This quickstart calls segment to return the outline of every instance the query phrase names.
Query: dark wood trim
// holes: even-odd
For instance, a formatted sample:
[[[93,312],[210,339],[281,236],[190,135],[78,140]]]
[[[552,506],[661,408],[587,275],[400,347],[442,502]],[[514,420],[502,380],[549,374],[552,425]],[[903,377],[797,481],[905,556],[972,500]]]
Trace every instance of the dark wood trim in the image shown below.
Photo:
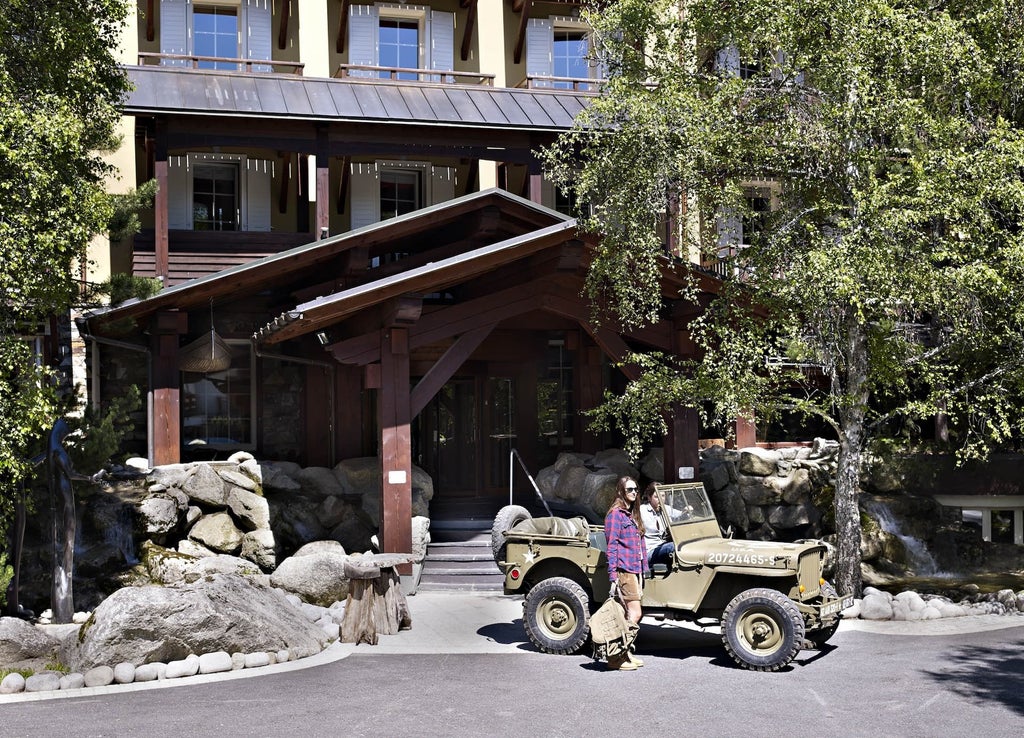
[[[422,378],[411,393],[410,404],[410,417],[416,417],[437,393],[496,327],[496,321],[464,333],[457,339]]]
[[[154,220],[155,234],[154,238],[155,260],[155,276],[166,279],[169,274],[169,215],[169,171],[166,126],[162,119],[157,119],[155,127],[154,173],[158,188],[154,200]]]
[[[284,50],[287,44],[287,40],[291,0],[282,0],[281,17],[279,24],[278,44],[279,50]]]
[[[281,162],[281,170],[279,182],[279,192],[278,207],[280,215],[287,212],[288,197],[291,173],[291,154],[288,152],[280,152]]]
[[[345,51],[345,43],[347,34],[350,0],[342,0],[338,32],[336,40],[336,52],[342,55]]]
[[[679,467],[690,467],[693,471],[693,480],[699,479],[699,417],[696,409],[674,404],[666,416],[668,430],[664,444],[663,474],[665,483],[674,483],[682,480],[679,475]]]
[[[351,158],[345,155],[341,160],[341,172],[338,191],[336,201],[336,210],[337,214],[345,214],[346,206],[349,194],[351,171],[350,173],[351,163]]]
[[[153,418],[152,444],[153,466],[180,462],[181,421],[180,409],[180,372],[178,364],[179,337],[188,331],[188,318],[187,313],[171,310],[155,313],[149,325],[152,355],[152,383],[150,388]]]
[[[147,0],[146,15],[146,40],[151,43],[155,38],[155,0]]]
[[[314,237],[318,240],[329,234],[330,216],[330,178],[329,174],[330,158],[328,153],[327,132],[326,127],[319,127],[317,133],[316,173],[315,172],[316,201]]]
[[[520,64],[525,44],[525,35],[532,3],[532,0],[516,0],[513,6],[513,12],[520,12],[520,19],[514,51],[514,64]]]
[[[735,419],[735,448],[741,448],[752,447],[756,445],[756,424],[753,411],[747,411]]]
[[[462,61],[468,60],[474,30],[476,22],[477,10],[477,0],[461,0],[460,6],[467,10],[463,36],[460,52]]]

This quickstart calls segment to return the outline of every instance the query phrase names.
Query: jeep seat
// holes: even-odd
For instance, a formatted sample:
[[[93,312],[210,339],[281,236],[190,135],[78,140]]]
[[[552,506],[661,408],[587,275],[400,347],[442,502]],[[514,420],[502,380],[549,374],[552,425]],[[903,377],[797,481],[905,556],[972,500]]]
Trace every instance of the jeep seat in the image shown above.
[[[566,518],[554,517],[539,517],[524,520],[513,526],[509,532],[528,535],[532,534],[574,538],[585,540],[589,537],[590,531],[589,525],[583,517]]]

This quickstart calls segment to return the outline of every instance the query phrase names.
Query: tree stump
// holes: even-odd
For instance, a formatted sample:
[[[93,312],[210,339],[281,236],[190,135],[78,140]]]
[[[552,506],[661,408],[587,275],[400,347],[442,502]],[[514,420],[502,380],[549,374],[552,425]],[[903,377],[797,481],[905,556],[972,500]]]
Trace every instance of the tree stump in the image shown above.
[[[407,602],[400,585],[400,578],[394,567],[411,562],[415,559],[411,554],[375,554],[348,558],[344,566],[344,572],[350,583],[344,618],[341,627],[341,642],[377,644],[379,634],[396,634],[399,630],[411,628],[412,621]]]

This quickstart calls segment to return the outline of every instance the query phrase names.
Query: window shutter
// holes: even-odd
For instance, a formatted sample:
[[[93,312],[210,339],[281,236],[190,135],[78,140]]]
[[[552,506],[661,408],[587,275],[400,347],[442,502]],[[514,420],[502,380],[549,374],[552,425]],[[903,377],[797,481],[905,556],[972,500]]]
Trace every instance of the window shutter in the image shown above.
[[[273,170],[273,163],[267,160],[250,159],[246,160],[246,222],[243,230],[250,231],[269,232],[271,228],[271,185]]]
[[[188,156],[168,156],[168,178],[167,182],[168,190],[168,229],[173,230],[191,230],[193,226],[191,207],[191,184],[192,170]]]
[[[553,51],[554,45],[552,20],[546,19],[529,19],[526,34],[526,64],[528,77],[549,77],[553,75]],[[550,81],[537,86],[551,87]]]
[[[431,204],[436,204],[455,199],[456,171],[455,167],[432,166],[431,171]]]
[[[556,194],[554,184],[546,178],[542,178],[541,185],[541,204],[546,207],[552,209],[556,209]]]
[[[729,46],[719,50],[716,55],[715,68],[727,76],[739,77],[740,73],[740,60],[739,51],[736,46]]]
[[[190,53],[189,32],[189,21],[191,17],[191,0],[160,0],[160,53],[185,55]],[[191,66],[186,60],[161,60],[161,65],[174,66]]]
[[[378,37],[378,11],[375,6],[351,5],[349,21],[349,45],[348,60],[349,64],[362,65],[377,65],[378,61],[377,41]],[[368,70],[353,70],[348,73],[354,77],[374,77],[374,73]]]
[[[380,192],[379,187],[379,174],[375,163],[351,163],[351,172],[350,189],[351,221],[350,226],[352,230],[372,224],[379,221]]]
[[[245,58],[251,59],[268,60],[272,59],[272,17],[271,0],[246,0],[246,41]],[[253,70],[259,72],[272,72],[272,65],[254,65]]]
[[[454,69],[454,13],[437,11],[431,11],[430,26],[430,58],[427,63],[430,69],[449,71]],[[441,81],[440,77],[432,77],[432,81]],[[449,75],[445,81],[453,81]]]
[[[716,227],[718,240],[719,258],[725,258],[735,253],[743,241],[742,219],[734,208],[724,208],[719,211],[716,221]]]

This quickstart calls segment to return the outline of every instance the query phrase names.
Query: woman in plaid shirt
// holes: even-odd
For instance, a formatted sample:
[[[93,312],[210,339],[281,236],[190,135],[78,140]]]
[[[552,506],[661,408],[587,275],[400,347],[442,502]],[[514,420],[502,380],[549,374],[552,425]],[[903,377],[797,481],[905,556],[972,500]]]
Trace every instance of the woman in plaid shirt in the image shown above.
[[[624,606],[628,620],[638,624],[642,616],[641,604],[642,574],[645,568],[645,547],[643,542],[637,481],[627,475],[619,479],[616,488],[616,496],[606,515],[604,529],[607,547],[608,572],[613,588],[617,587],[618,597]],[[617,664],[609,663],[609,668],[621,670],[634,670],[644,663],[630,653],[628,658]]]

